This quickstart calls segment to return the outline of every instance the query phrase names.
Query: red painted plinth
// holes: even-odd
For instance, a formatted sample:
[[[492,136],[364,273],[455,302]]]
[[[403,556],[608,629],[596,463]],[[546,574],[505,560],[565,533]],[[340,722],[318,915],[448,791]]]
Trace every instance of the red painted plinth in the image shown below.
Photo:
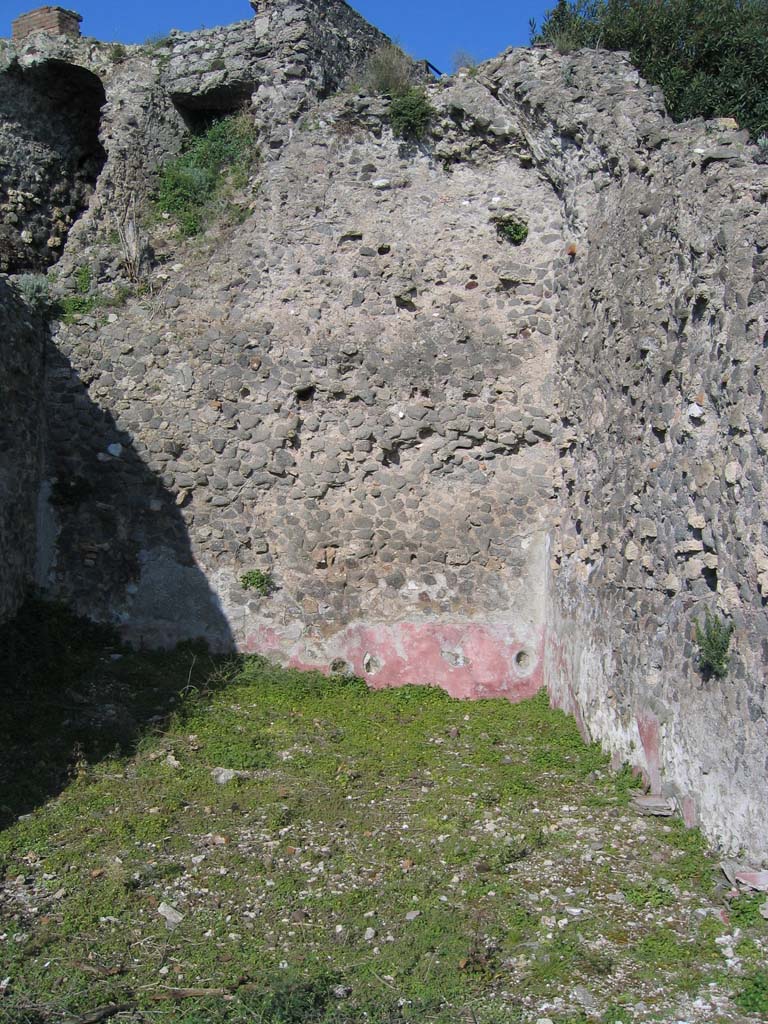
[[[401,622],[392,624],[352,624],[327,641],[314,641],[309,638],[292,639],[273,627],[262,627],[247,638],[246,649],[281,661],[291,667],[318,670],[327,673],[335,671],[334,663],[343,662],[348,670],[364,679],[374,688],[412,684],[438,685],[456,698],[482,698],[502,696],[514,701],[531,696],[543,686],[543,632],[526,628],[524,638],[504,624]]]

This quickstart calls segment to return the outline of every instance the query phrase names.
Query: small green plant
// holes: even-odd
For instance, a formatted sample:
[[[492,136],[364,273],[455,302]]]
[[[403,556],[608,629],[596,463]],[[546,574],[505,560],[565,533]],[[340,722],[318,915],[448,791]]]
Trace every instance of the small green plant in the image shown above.
[[[42,316],[46,316],[50,310],[51,300],[48,280],[43,274],[26,274],[21,276],[16,280],[16,285],[24,300],[33,311]]]
[[[706,610],[703,629],[699,620],[695,620],[695,639],[699,649],[699,666],[703,673],[713,675],[718,678],[726,677],[730,661],[729,650],[731,636],[734,628],[733,623],[728,623]]]
[[[762,164],[768,164],[768,134],[762,134],[757,138],[756,143],[758,152],[755,157],[755,162]]]
[[[411,87],[406,92],[394,96],[391,102],[389,113],[390,122],[395,136],[406,140],[417,141],[423,139],[427,133],[431,121],[435,113],[423,88]]]
[[[71,323],[79,317],[91,313],[99,304],[99,297],[93,293],[93,275],[90,265],[83,264],[76,269],[74,276],[75,293],[64,296],[56,304],[56,314],[66,323]]]
[[[110,48],[108,52],[109,59],[114,63],[122,63],[127,57],[127,51],[125,46],[121,43],[115,43]]]
[[[736,1005],[742,1010],[749,1013],[768,1013],[768,970],[758,970],[744,979],[734,998]]]
[[[656,883],[638,885],[628,886],[623,891],[629,904],[639,909],[652,908],[660,908],[673,906],[675,901],[671,892]]]
[[[69,295],[60,300],[57,306],[58,312],[64,323],[71,323],[79,317],[90,314],[96,307],[97,301],[95,296],[73,295]]]
[[[512,244],[518,246],[524,243],[528,236],[528,223],[512,215],[503,215],[492,218],[496,228],[497,234],[499,238]]]
[[[245,590],[254,590],[263,596],[267,596],[274,592],[276,586],[271,572],[254,569],[246,572],[240,576],[240,581],[241,587]]]
[[[166,164],[161,173],[157,198],[160,211],[173,215],[183,235],[192,236],[201,232],[216,206],[227,182],[242,188],[257,157],[255,141],[255,128],[251,118],[245,113],[218,120],[202,134],[191,139],[185,151],[178,157]]]
[[[87,294],[91,290],[92,282],[92,273],[89,265],[84,264],[79,267],[75,273],[75,281],[77,292],[83,295]]]
[[[134,293],[134,288],[124,285],[116,285],[111,294],[104,296],[101,305],[107,308],[119,308],[125,306],[128,300]]]

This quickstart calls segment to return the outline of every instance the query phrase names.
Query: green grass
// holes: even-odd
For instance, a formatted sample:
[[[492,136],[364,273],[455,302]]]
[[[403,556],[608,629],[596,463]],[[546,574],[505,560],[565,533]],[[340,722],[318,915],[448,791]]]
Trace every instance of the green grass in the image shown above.
[[[76,321],[80,317],[92,313],[97,307],[98,304],[96,295],[88,295],[76,294],[62,297],[57,304],[57,313],[64,323],[70,324]]]
[[[93,284],[91,267],[86,264],[80,265],[75,273],[75,279],[76,289],[79,294],[84,295],[89,293]]]
[[[760,1015],[762,1020],[768,1012],[768,970],[763,969],[754,971],[742,981],[737,991],[735,999],[736,1005],[743,1011]]]
[[[768,928],[768,922],[761,916],[760,907],[766,903],[766,897],[763,893],[754,895],[741,895],[731,903],[728,911],[730,922],[735,927],[759,927]]]
[[[136,292],[135,288],[121,284],[113,287],[111,291],[95,290],[90,265],[81,265],[74,274],[75,291],[58,299],[52,308],[55,315],[68,325],[76,322],[80,317],[91,314],[99,310],[113,309],[123,307]]]
[[[723,981],[722,924],[711,914],[713,865],[697,833],[686,832],[675,822],[638,819],[629,808],[626,773],[611,774],[599,749],[582,743],[574,723],[540,696],[514,706],[498,699],[464,703],[428,686],[370,692],[360,680],[280,669],[257,657],[215,659],[194,645],[154,655],[123,650],[109,631],[38,604],[0,632],[12,683],[5,706],[20,706],[0,728],[6,814],[27,813],[0,834],[0,960],[10,981],[0,1014],[10,1024],[45,1024],[116,1002],[131,1004],[125,1019],[179,1024],[456,1022],[507,1024],[549,1016],[558,1024],[584,1020],[573,987],[595,993],[603,1019],[643,1020],[621,1008],[643,1002],[661,1019],[685,1019],[678,1002],[716,982],[745,1006],[759,1005],[764,931],[747,925],[752,975]],[[122,708],[132,725],[100,727],[90,713],[106,706]],[[171,932],[157,910],[164,901],[185,915]],[[171,999],[170,989],[216,990],[217,994]],[[210,774],[218,766],[242,773],[222,786]]]
[[[629,903],[633,906],[640,909],[647,907],[652,908],[658,908],[672,906],[675,901],[674,896],[670,891],[659,885],[654,883],[629,886],[623,891]]]
[[[212,220],[226,198],[226,191],[243,187],[258,158],[255,129],[252,118],[243,113],[216,121],[202,134],[191,137],[185,150],[180,156],[166,164],[161,171],[157,193],[157,209],[172,216],[184,236],[198,235]]]

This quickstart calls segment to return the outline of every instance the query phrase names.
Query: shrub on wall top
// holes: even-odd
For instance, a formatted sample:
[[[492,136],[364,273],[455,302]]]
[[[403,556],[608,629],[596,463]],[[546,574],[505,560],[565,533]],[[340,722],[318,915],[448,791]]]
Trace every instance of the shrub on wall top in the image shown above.
[[[363,71],[362,86],[367,92],[389,95],[405,94],[415,83],[415,70],[413,62],[401,49],[393,44],[389,43],[378,48],[369,58]]]
[[[765,54],[768,35],[768,4],[763,0],[561,0],[547,13],[540,31],[531,23],[531,42],[549,43],[564,52],[583,47],[626,50],[644,78],[662,88],[669,111],[677,121],[695,117],[733,116],[755,139],[768,130],[768,61]]]

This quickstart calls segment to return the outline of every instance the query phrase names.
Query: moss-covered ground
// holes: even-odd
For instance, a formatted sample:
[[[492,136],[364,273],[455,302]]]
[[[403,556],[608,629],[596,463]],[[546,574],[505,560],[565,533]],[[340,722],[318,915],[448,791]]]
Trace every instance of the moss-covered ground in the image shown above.
[[[0,1021],[9,1024],[112,1020],[163,1024],[471,1022],[714,1022],[760,1020],[768,1015],[767,926],[754,899],[742,894],[729,904],[716,863],[699,836],[674,819],[641,818],[630,806],[631,774],[611,772],[599,748],[583,744],[573,723],[540,696],[515,706],[502,701],[458,702],[433,687],[371,692],[358,680],[281,670],[257,658],[217,659],[191,647],[153,656],[123,650],[108,634],[36,607],[15,631],[0,634],[12,672],[9,714],[0,728],[6,829],[0,833]],[[217,767],[239,773],[222,782]]]

